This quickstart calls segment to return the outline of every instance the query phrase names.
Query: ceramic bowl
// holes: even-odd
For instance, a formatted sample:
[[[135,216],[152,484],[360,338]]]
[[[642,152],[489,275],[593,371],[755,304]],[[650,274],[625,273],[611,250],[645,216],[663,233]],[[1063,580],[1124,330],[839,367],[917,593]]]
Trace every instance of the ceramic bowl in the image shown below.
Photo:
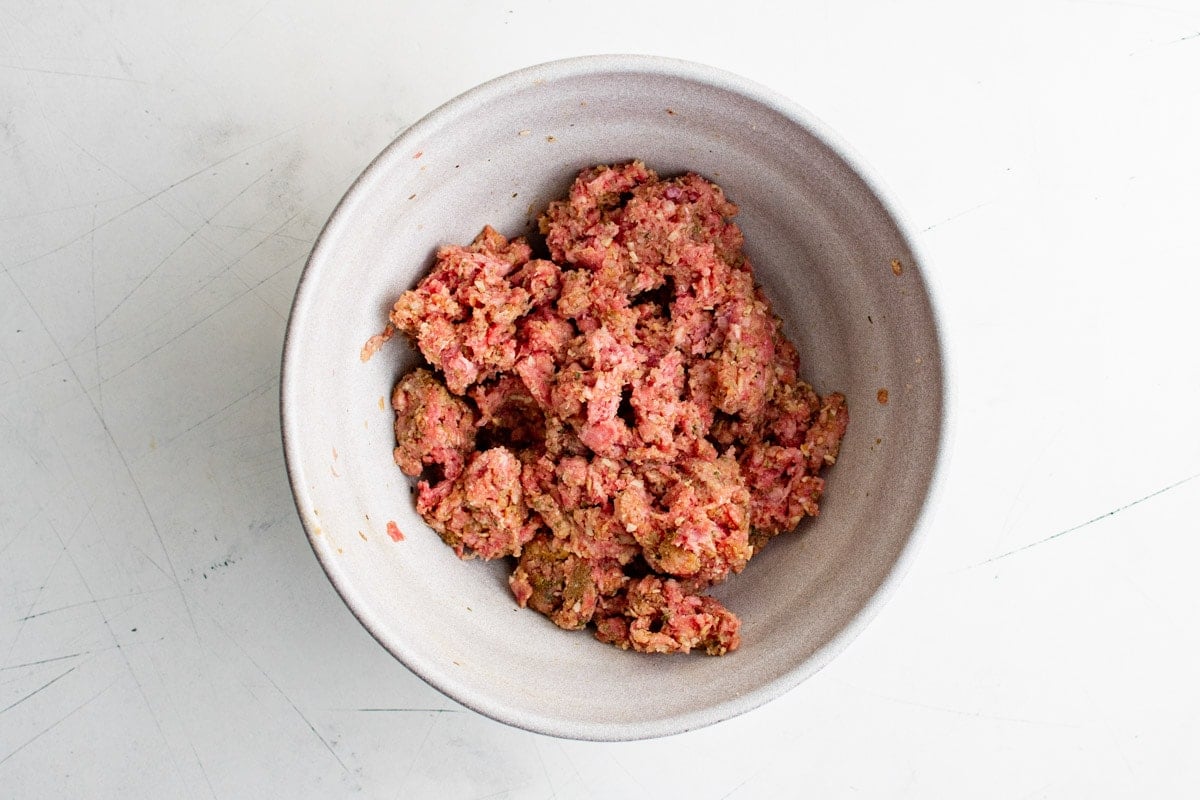
[[[322,566],[353,614],[407,668],[458,702],[503,722],[558,737],[616,740],[666,735],[709,724],[761,705],[810,676],[846,645],[875,613],[911,555],[944,446],[945,378],[938,324],[920,259],[893,206],[834,136],[795,104],[751,82],[706,66],[649,57],[611,56],[574,59],[529,68],[486,83],[447,103],[405,131],[357,178],[317,240],[296,292],[285,346],[281,392],[285,456],[300,517]],[[365,364],[359,359],[363,343],[382,328],[392,303],[430,268],[438,245],[469,242],[487,222],[508,236],[536,231],[536,216],[584,167],[636,158],[665,176],[691,170],[712,178],[739,205],[746,252],[802,358],[804,375],[823,393],[839,389],[848,397],[851,421],[838,463],[831,469],[820,516],[777,538],[745,571],[712,592],[742,619],[741,648],[725,657],[637,654],[601,644],[588,633],[560,631],[543,616],[517,607],[506,584],[506,563],[458,560],[414,511],[410,481],[394,465],[390,389],[417,360],[414,350],[398,336]],[[391,521],[404,539],[388,536]]]

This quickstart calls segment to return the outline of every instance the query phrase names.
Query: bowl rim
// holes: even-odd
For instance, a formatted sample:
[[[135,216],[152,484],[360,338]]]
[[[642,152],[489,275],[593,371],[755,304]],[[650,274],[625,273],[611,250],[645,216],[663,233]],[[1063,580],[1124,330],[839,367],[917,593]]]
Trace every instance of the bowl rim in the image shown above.
[[[365,167],[344,193],[320,231],[300,275],[285,331],[280,368],[280,420],[284,459],[293,499],[311,549],[343,603],[372,637],[400,663],[445,696],[481,714],[517,728],[561,738],[598,741],[630,741],[684,733],[746,713],[786,693],[821,670],[858,637],[886,603],[911,568],[942,498],[952,450],[954,389],[944,318],[937,305],[936,277],[896,199],[877,174],[838,134],[800,105],[773,89],[731,72],[694,61],[640,54],[606,54],[572,57],[533,65],[493,78],[450,99],[406,128]],[[424,138],[426,132],[484,102],[535,81],[566,79],[598,73],[634,74],[676,78],[725,90],[767,107],[811,133],[851,169],[882,206],[918,265],[931,315],[941,369],[940,425],[931,476],[910,534],[881,583],[849,621],[834,636],[791,671],[744,694],[703,708],[657,719],[630,723],[587,722],[546,715],[501,703],[425,672],[415,666],[401,643],[390,641],[367,614],[355,606],[354,593],[317,545],[313,522],[303,511],[312,506],[304,478],[304,469],[294,444],[299,438],[294,416],[289,413],[289,397],[301,394],[300,370],[293,360],[298,328],[314,298],[312,290],[323,267],[326,244],[345,223],[350,210],[378,178],[381,166],[408,151],[410,142]]]

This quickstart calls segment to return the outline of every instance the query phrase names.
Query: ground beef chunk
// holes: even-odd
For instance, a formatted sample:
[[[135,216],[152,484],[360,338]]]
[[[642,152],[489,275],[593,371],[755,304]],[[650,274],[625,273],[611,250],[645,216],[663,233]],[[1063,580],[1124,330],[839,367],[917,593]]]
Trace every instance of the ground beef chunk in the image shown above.
[[[512,369],[516,356],[516,321],[533,308],[533,296],[530,291],[509,279],[513,269],[529,261],[530,249],[521,239],[511,243],[488,226],[469,247],[447,246],[440,249],[433,269],[414,290],[405,292],[396,303],[390,317],[396,329],[414,339],[428,362],[443,373],[446,385],[452,392],[462,395],[472,383]]]
[[[833,393],[824,399],[812,427],[806,432],[805,441],[800,449],[807,455],[809,469],[813,471],[835,463],[842,439],[848,426],[849,418],[844,396],[839,393]]]
[[[486,559],[519,554],[523,545],[533,537],[538,527],[536,521],[530,521],[520,482],[521,466],[515,455],[505,447],[498,447],[472,455],[461,475],[455,480],[445,480],[436,486],[423,485],[418,490],[417,509],[440,536],[461,557],[476,555]]]
[[[396,463],[409,475],[420,475],[416,508],[460,557],[518,557],[509,582],[517,604],[538,610],[564,629],[593,626],[599,640],[643,652],[703,651],[719,655],[738,648],[739,621],[703,591],[741,571],[773,536],[792,529],[806,516],[817,516],[825,482],[820,473],[835,461],[849,420],[844,396],[834,393],[822,397],[802,379],[800,359],[754,277],[734,217],[738,210],[715,184],[693,173],[665,180],[637,161],[585,169],[538,220],[550,258],[536,258],[525,239],[509,239],[487,226],[469,247],[443,246],[429,274],[395,303],[389,323],[415,343],[432,369],[415,369],[395,387]],[[367,349],[382,347],[382,334]]]
[[[544,416],[536,401],[520,378],[514,375],[506,375],[498,379],[475,385],[469,393],[479,412],[478,426],[494,441],[502,441],[518,444],[530,444],[541,440],[544,436],[545,421]]]
[[[393,460],[409,476],[419,476],[426,467],[437,466],[445,477],[456,478],[462,471],[465,454],[473,450],[475,442],[476,414],[469,404],[449,393],[444,384],[427,369],[417,369],[406,375],[395,387],[391,398],[396,417],[395,424],[396,444]]]
[[[557,626],[569,629],[583,628],[591,621],[602,598],[614,596],[629,581],[618,562],[610,559],[587,559],[572,552],[552,536],[539,536],[526,545],[516,568],[508,581],[519,606],[528,606],[548,616]]]
[[[807,473],[807,460],[801,449],[775,445],[759,441],[746,447],[740,460],[741,472],[751,493],[751,523],[756,530],[772,535],[794,528],[805,515],[817,516],[818,504],[824,485],[823,479]]]
[[[654,481],[650,484],[635,477],[631,468],[625,487],[615,501],[617,517],[642,547],[644,560],[657,572],[683,578],[693,578],[712,583],[722,581],[732,572],[740,572],[751,556],[749,544],[750,497],[732,453],[720,458],[689,458],[678,467],[664,465],[655,469]]]
[[[606,604],[602,611],[609,612],[596,621],[597,638],[625,649],[654,653],[683,652],[701,648],[711,655],[721,655],[738,648],[740,621],[712,597],[685,593],[679,581],[651,575],[631,583],[617,601]]]

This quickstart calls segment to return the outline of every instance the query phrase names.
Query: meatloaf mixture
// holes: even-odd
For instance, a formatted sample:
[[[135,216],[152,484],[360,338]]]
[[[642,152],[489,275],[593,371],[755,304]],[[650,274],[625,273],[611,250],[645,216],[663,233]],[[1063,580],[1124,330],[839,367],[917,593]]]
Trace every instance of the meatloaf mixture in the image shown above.
[[[734,217],[738,210],[718,186],[694,173],[664,180],[638,161],[583,170],[565,198],[551,203],[539,221],[546,257],[536,257],[529,242],[487,228],[468,246],[442,246],[430,273],[395,303],[389,324],[415,342],[428,364],[405,375],[394,389],[396,464],[417,481],[416,509],[460,558],[511,559],[510,587],[518,605],[532,607],[566,630],[592,626],[599,640],[642,652],[704,651],[718,656],[738,648],[739,619],[704,591],[743,569],[772,537],[817,514],[825,482],[819,473],[834,462],[849,419],[845,399],[837,392],[822,397],[801,379],[798,354],[755,280]]]

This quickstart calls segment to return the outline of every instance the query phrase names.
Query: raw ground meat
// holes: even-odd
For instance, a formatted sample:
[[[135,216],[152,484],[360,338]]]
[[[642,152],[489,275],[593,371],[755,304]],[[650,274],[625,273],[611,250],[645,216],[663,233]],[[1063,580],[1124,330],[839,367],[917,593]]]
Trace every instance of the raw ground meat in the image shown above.
[[[800,378],[800,360],[751,272],[732,205],[719,187],[694,173],[663,180],[638,161],[583,170],[564,199],[551,203],[539,221],[550,259],[535,258],[531,245],[486,227],[470,245],[441,247],[431,272],[396,302],[388,324],[413,340],[429,364],[403,377],[394,390],[398,466],[418,481],[417,510],[460,557],[516,558],[509,585],[519,605],[531,607],[567,630],[593,625],[598,640],[642,652],[732,652],[739,644],[739,619],[703,590],[741,571],[773,536],[793,529],[804,516],[817,516],[824,483],[819,471],[834,463],[849,419],[844,396],[835,392],[822,398]]]

